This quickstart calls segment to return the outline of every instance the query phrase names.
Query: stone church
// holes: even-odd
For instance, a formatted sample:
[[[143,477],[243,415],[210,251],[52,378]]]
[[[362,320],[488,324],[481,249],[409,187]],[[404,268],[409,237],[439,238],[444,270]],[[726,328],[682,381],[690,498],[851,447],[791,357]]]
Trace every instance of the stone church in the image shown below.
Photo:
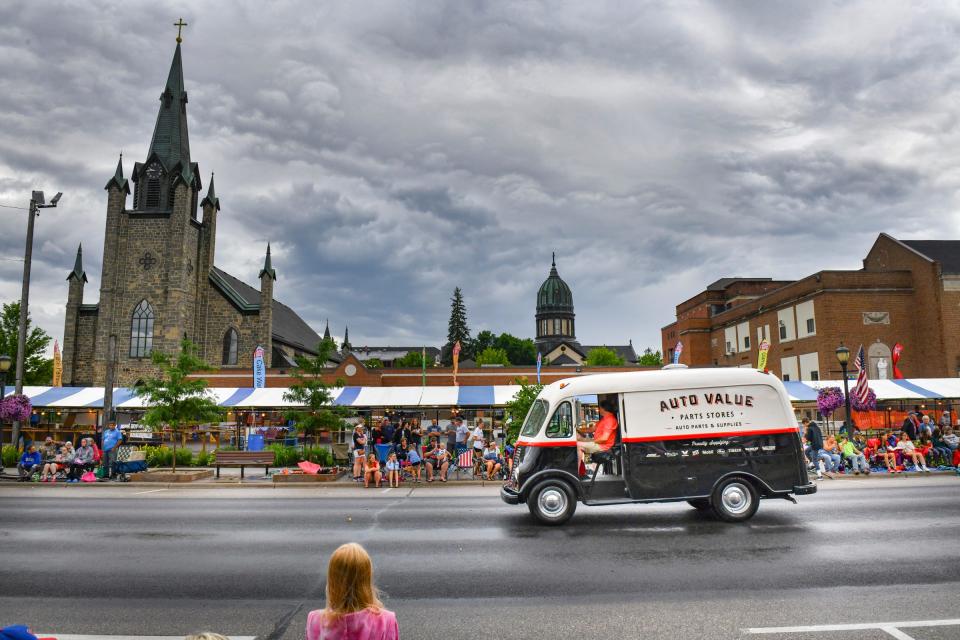
[[[186,113],[187,101],[179,36],[145,160],[134,164],[130,180],[124,179],[122,155],[114,176],[106,183],[107,201],[103,263],[99,303],[85,304],[83,300],[86,277],[79,248],[74,268],[70,273],[63,343],[63,385],[98,386],[104,383],[110,341],[114,342],[115,385],[131,386],[156,372],[149,359],[152,350],[174,353],[185,335],[197,345],[204,360],[215,367],[250,371],[255,347],[263,346],[268,366],[290,367],[296,354],[315,355],[320,336],[290,308],[272,299],[276,275],[267,246],[258,289],[214,266],[216,227],[221,204],[215,193],[213,174],[203,197],[199,166],[191,158]],[[250,386],[250,382],[238,379],[235,386]]]
[[[537,295],[535,320],[536,324],[536,336],[535,345],[545,364],[560,365],[582,365],[590,351],[600,346],[610,349],[623,359],[625,364],[635,364],[639,359],[630,339],[629,345],[597,345],[585,346],[580,344],[576,337],[575,315],[572,291],[568,284],[559,276],[554,255],[549,275],[539,288]]]

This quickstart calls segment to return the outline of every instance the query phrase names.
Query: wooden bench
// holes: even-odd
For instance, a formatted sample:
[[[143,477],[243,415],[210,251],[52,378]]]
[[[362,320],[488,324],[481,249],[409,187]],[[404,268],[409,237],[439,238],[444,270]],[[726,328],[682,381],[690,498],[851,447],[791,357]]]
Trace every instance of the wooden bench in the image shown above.
[[[269,472],[269,468],[274,465],[275,459],[275,451],[260,451],[256,452],[244,451],[217,451],[215,455],[216,477],[220,477],[220,466],[235,467],[240,467],[241,471],[241,479],[244,479],[244,470],[245,466],[264,466],[265,470],[265,475]]]

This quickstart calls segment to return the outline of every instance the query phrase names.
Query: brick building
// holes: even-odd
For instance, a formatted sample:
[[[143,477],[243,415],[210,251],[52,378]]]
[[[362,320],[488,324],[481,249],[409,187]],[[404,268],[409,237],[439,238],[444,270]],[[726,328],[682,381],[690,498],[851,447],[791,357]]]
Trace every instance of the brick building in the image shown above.
[[[295,353],[314,353],[320,338],[292,309],[272,299],[276,277],[268,245],[257,289],[214,266],[216,226],[221,204],[215,193],[213,175],[204,198],[198,164],[191,161],[186,112],[187,99],[178,40],[145,162],[135,162],[130,182],[123,176],[122,156],[114,176],[107,184],[107,213],[99,302],[85,305],[83,298],[86,280],[80,248],[69,276],[63,347],[63,384],[68,385],[103,385],[110,342],[114,342],[115,384],[126,387],[155,372],[149,358],[151,350],[176,351],[184,335],[196,343],[204,360],[229,368],[251,368],[254,348],[262,345],[272,366],[290,366]],[[133,182],[133,206],[127,205]]]
[[[892,377],[891,349],[897,342],[905,347],[898,367],[906,378],[957,377],[960,373],[960,241],[928,240],[899,240],[881,233],[863,261],[863,268],[856,271],[821,271],[796,281],[777,281],[767,278],[723,278],[711,284],[704,291],[676,306],[676,321],[661,329],[664,353],[671,358],[677,341],[683,341],[680,362],[695,366],[756,366],[759,343],[766,338],[770,344],[768,368],[783,379],[811,380],[841,377],[834,350],[841,342],[854,351],[862,344],[867,356],[871,378]]]

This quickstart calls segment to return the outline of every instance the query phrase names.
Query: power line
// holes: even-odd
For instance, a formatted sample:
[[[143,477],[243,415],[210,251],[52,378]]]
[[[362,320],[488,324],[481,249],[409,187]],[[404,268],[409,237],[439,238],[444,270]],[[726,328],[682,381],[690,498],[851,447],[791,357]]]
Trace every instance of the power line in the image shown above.
[[[29,210],[28,208],[16,206],[6,205],[0,204],[0,207],[13,209],[24,210]]]

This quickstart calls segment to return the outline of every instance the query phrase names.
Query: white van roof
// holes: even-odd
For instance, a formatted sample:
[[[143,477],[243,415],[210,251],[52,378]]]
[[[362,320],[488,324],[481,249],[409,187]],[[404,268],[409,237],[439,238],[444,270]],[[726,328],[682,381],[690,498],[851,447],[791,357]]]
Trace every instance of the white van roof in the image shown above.
[[[679,369],[640,371],[589,375],[563,379],[552,383],[543,389],[540,396],[552,404],[560,399],[576,396],[658,390],[665,390],[719,386],[758,385],[772,386],[782,391],[783,385],[774,375],[750,368],[719,368]]]

